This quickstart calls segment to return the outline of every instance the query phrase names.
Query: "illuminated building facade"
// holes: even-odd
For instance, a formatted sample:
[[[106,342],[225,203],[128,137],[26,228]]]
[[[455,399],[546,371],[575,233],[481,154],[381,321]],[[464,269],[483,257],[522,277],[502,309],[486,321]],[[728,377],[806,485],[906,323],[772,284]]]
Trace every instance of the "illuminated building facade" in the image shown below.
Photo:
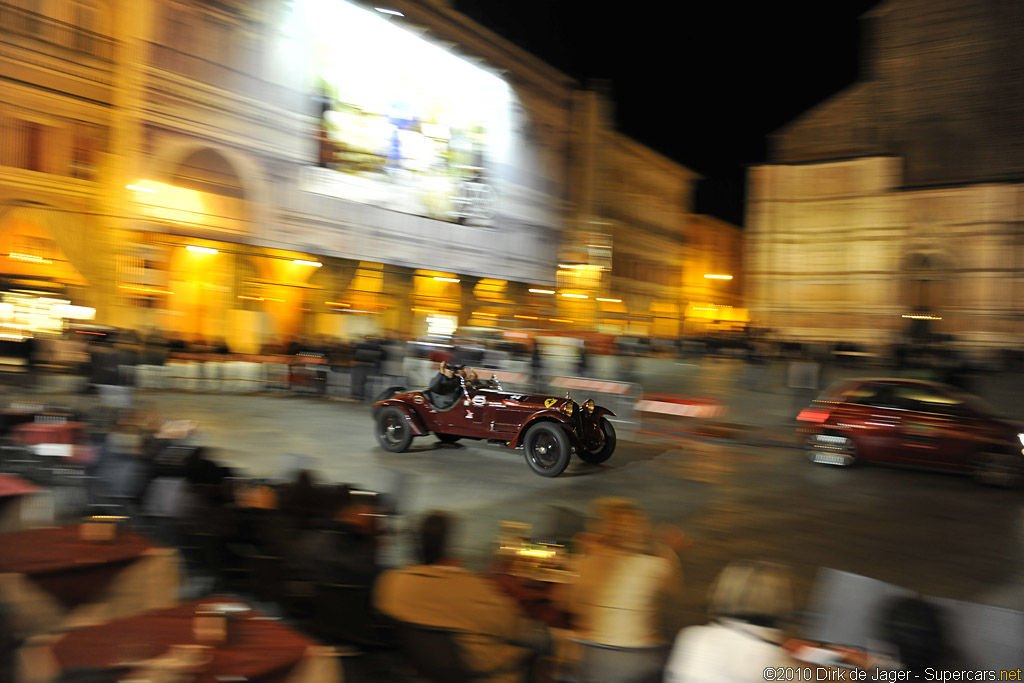
[[[269,340],[310,333],[346,337],[393,331],[416,336],[457,326],[593,326],[600,321],[596,298],[621,299],[609,312],[623,319],[627,305],[639,305],[645,321],[662,301],[678,316],[678,279],[631,288],[615,281],[609,240],[680,264],[676,242],[689,201],[688,171],[603,128],[578,132],[581,121],[604,125],[592,112],[594,102],[574,81],[439,3],[412,0],[389,3],[400,17],[342,0],[166,0],[0,0],[4,102],[0,107],[0,193],[0,250],[7,289],[21,287],[98,311],[97,322],[132,328],[168,330],[190,338],[225,339],[234,351],[253,352]],[[582,204],[607,176],[585,171],[569,159],[598,158],[636,165],[619,171],[640,191]],[[566,265],[585,279],[562,275],[561,260],[600,242],[601,247]],[[580,224],[600,227],[588,242]],[[672,324],[646,328],[676,334]]]
[[[1019,3],[989,3],[973,0],[890,0],[868,13],[863,20],[867,35],[861,81],[807,112],[773,136],[771,163],[750,169],[747,226],[748,299],[754,322],[788,337],[885,343],[907,333],[936,332],[976,345],[1018,346],[1024,327],[1024,235],[1020,227],[1024,218],[1024,81],[1019,50],[1024,41],[1024,7]]]
[[[744,283],[743,254],[743,231],[738,227],[715,217],[701,214],[691,214],[686,219],[686,243],[684,251],[682,297],[686,304],[684,320],[687,334],[704,334],[743,328],[748,320],[742,297]]]

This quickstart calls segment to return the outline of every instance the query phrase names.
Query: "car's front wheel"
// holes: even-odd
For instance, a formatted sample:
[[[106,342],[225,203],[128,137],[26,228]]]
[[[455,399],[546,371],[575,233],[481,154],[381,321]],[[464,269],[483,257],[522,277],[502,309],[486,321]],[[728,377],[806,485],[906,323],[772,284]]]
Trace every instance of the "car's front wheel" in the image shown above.
[[[589,464],[599,464],[604,462],[609,459],[614,452],[617,441],[614,427],[607,418],[603,417],[600,420],[600,426],[603,436],[603,445],[591,450],[584,449],[578,453],[580,459]]]
[[[1006,488],[1015,488],[1024,483],[1024,455],[1005,452],[982,453],[976,460],[974,471],[974,477],[979,483]]]
[[[379,442],[384,449],[391,452],[402,452],[408,448],[413,438],[412,429],[404,412],[400,409],[393,406],[385,406],[379,412],[376,419],[376,434]]]
[[[571,456],[571,449],[568,437],[559,425],[549,422],[540,422],[531,427],[525,436],[524,443],[525,456],[527,463],[534,472],[544,477],[555,477],[562,473],[569,464]]]

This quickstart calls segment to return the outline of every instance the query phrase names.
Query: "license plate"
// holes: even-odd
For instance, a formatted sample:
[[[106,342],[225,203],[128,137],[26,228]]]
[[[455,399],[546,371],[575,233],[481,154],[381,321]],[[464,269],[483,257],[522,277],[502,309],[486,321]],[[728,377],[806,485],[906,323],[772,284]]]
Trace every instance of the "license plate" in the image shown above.
[[[840,454],[817,451],[812,451],[812,461],[816,463],[840,466],[845,466],[849,464],[849,456]]]

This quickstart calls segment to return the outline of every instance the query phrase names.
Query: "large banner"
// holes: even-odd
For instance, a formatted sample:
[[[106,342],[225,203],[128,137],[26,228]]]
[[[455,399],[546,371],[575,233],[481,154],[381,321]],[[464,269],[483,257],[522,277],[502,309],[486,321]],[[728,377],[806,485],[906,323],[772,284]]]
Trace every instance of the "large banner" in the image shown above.
[[[553,201],[537,164],[533,140],[526,140],[528,124],[511,88],[500,76],[448,51],[378,13],[340,0],[296,0],[296,18],[311,41],[320,98],[319,165],[306,171],[304,190],[465,225],[496,226],[502,217],[550,225]]]

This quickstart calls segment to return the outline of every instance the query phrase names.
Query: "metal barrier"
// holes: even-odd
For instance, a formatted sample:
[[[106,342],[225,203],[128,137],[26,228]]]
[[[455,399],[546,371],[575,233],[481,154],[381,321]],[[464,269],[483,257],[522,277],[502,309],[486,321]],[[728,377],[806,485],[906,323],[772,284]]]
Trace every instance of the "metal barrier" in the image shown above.
[[[680,395],[649,394],[640,397],[636,404],[636,413],[638,420],[638,434],[648,436],[681,439],[691,438],[695,436],[708,435],[705,430],[695,429],[696,425],[681,422],[677,419],[681,417],[687,418],[706,419],[725,416],[726,408],[715,398]],[[681,427],[691,427],[686,430]]]

